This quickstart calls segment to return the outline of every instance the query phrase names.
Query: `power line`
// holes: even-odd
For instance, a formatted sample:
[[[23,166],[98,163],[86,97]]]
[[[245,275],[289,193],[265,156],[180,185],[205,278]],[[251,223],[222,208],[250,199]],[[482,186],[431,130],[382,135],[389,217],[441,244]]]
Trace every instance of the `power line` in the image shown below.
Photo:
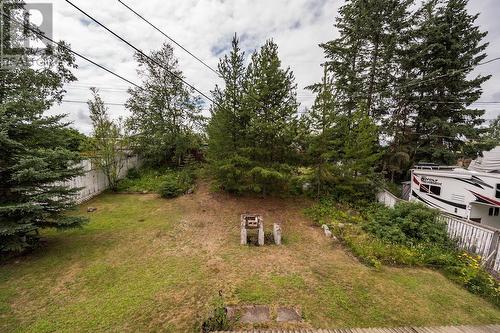
[[[122,1],[120,0],[116,0],[133,13],[144,21],[149,25],[168,39],[183,50],[190,55],[195,59],[202,64],[207,68],[219,76],[221,76],[221,74],[205,62],[191,52],[164,32],[157,27],[144,17]]]
[[[70,103],[74,103],[87,104],[88,102],[89,101],[73,100],[68,100],[64,99],[60,102]],[[113,103],[103,102],[104,105],[117,106],[125,106],[125,104],[121,103]]]
[[[67,4],[68,3],[80,12],[100,26],[117,38],[139,53],[158,66],[162,68],[167,71],[171,75],[179,80],[185,84],[189,87],[197,92],[211,102],[215,104],[214,100],[213,100],[204,93],[199,90],[195,87],[187,82],[181,77],[170,70],[162,64],[157,61],[129,42],[122,37],[117,34],[92,16],[81,9],[70,1],[66,0]]]
[[[473,69],[475,67],[471,66],[470,66],[465,68],[457,70],[454,70],[448,73],[442,74],[426,80],[422,80],[417,82],[411,83],[397,87],[395,88],[405,88],[411,86],[429,82],[434,80],[440,78],[459,73],[465,71],[469,69]],[[481,63],[479,63],[475,66],[480,66],[485,65],[492,62],[500,60],[500,57],[497,57]]]
[[[107,72],[134,86],[140,89],[142,89],[141,87],[131,81],[116,73],[99,64],[83,55],[73,50],[64,44],[55,41],[36,29],[33,29],[28,23],[24,24],[12,18],[8,15],[3,12],[2,13],[5,17],[11,21],[29,30],[34,33],[39,37],[44,38],[54,44],[72,53]]]
[[[99,91],[103,91],[113,93],[127,93],[127,90],[121,90],[105,88],[100,87],[96,86],[87,87],[71,86],[65,86],[65,89],[75,90],[88,91],[93,87],[98,89]]]

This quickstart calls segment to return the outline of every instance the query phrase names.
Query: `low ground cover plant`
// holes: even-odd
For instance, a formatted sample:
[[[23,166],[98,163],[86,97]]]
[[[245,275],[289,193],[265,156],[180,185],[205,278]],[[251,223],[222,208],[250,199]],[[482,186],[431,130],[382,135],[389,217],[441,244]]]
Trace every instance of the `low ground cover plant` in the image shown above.
[[[359,212],[338,204],[332,201],[324,200],[304,212],[319,225],[327,224],[339,240],[357,257],[365,264],[378,268],[384,264],[390,265],[418,266],[439,269],[450,279],[462,285],[473,293],[481,295],[500,307],[500,284],[481,265],[481,258],[458,249],[453,240],[448,238],[445,225],[437,221],[438,212],[416,203],[400,202],[392,209],[379,205],[371,205]]]

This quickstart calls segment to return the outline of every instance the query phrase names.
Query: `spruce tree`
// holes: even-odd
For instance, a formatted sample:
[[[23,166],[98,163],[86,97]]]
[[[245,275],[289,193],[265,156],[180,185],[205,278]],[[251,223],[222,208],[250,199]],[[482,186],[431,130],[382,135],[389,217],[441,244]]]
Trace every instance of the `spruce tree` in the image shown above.
[[[342,111],[349,116],[355,111],[360,103],[365,104],[369,114],[379,123],[383,121],[390,112],[393,103],[392,90],[398,70],[397,55],[401,39],[409,28],[410,16],[409,10],[412,0],[349,0],[340,8],[336,26],[340,34],[338,38],[320,45],[324,49],[327,62],[335,80],[336,94]]]
[[[425,5],[421,13],[421,19],[418,29],[418,41],[411,51],[415,56],[413,61],[418,72],[418,80],[411,87],[414,93],[412,104],[416,112],[414,128],[414,160],[448,164],[453,164],[462,153],[466,141],[477,140],[482,132],[479,127],[483,122],[482,117],[484,110],[474,108],[470,105],[480,98],[482,91],[481,86],[490,76],[477,75],[471,79],[470,75],[478,64],[487,57],[484,51],[488,44],[482,41],[487,33],[481,31],[475,22],[479,14],[472,15],[467,12],[467,0],[449,0],[445,1],[431,1]]]
[[[19,251],[36,246],[40,228],[52,228],[61,229],[79,227],[85,220],[80,217],[64,215],[66,211],[74,206],[74,196],[79,189],[69,189],[63,182],[81,174],[79,152],[70,150],[73,143],[72,136],[68,136],[68,122],[64,121],[65,115],[50,116],[46,113],[53,104],[60,103],[64,95],[63,83],[76,80],[70,70],[76,67],[73,56],[63,47],[48,47],[44,49],[14,48],[9,47],[11,40],[4,33],[2,42],[4,55],[16,56],[18,66],[14,68],[3,68],[0,72],[0,253]],[[7,21],[2,15],[0,22],[4,31],[9,31],[8,26],[16,23]],[[35,38],[28,29],[19,29],[19,33],[22,37]],[[13,2],[17,8],[24,9],[23,2]],[[35,61],[37,66],[31,66]]]

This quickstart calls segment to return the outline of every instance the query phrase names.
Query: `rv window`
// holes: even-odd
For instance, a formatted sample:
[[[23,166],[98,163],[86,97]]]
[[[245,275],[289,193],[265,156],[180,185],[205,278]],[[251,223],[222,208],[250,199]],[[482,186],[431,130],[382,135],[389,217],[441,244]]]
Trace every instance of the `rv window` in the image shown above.
[[[500,184],[497,184],[496,189],[496,198],[500,198]]]
[[[487,215],[492,216],[493,216],[494,210],[494,208],[492,207],[490,208],[489,209],[489,214]]]
[[[441,187],[437,186],[430,186],[430,193],[434,194],[435,195],[440,196],[441,191]]]
[[[494,216],[499,216],[499,209],[497,206],[494,211]]]
[[[421,184],[420,187],[420,192],[429,193],[429,186],[427,185]]]

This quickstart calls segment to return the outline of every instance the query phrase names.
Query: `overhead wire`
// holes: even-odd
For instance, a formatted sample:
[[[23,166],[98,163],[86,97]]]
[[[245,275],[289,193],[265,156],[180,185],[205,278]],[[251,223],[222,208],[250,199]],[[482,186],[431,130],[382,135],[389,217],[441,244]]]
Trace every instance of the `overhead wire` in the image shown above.
[[[207,68],[216,74],[216,75],[221,76],[221,75],[218,70],[217,70],[212,67],[195,55],[185,47],[179,43],[174,39],[168,35],[163,31],[144,17],[121,0],[116,0],[122,5],[141,19],[157,31],[191,56]]]
[[[63,43],[57,42],[52,39],[36,29],[32,28],[29,24],[25,24],[18,21],[9,16],[2,11],[2,15],[11,21],[29,30],[35,34],[40,38],[43,38],[56,45],[79,57],[96,66],[105,71],[138,88],[141,89],[143,88],[122,76],[103,66],[83,55],[73,50],[67,46]]]
[[[119,35],[102,23],[82,9],[70,1],[68,0],[64,0],[77,10],[107,31],[124,43],[146,58],[153,63],[162,68],[166,71],[172,76],[179,80],[192,89],[197,92],[202,96],[212,103],[216,104],[214,100],[191,84],[186,81],[180,76],[169,69],[162,64],[145,53],[140,49]]]

